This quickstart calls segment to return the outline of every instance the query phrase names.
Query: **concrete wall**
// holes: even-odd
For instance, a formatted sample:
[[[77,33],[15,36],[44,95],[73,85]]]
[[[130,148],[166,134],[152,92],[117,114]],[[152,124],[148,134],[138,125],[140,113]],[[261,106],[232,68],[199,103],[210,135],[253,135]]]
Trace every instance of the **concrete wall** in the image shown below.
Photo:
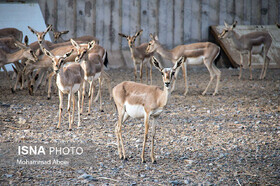
[[[45,19],[46,24],[52,24],[57,30],[70,30],[70,33],[63,38],[67,39],[85,35],[93,35],[100,39],[100,44],[110,52],[110,57],[114,66],[121,66],[125,64],[131,64],[128,53],[124,55],[120,51],[129,49],[126,39],[118,37],[119,32],[132,35],[141,28],[145,31],[137,41],[136,44],[149,41],[149,33],[154,33],[158,34],[160,42],[170,49],[177,45],[208,40],[208,29],[210,25],[218,25],[223,24],[224,20],[231,24],[236,19],[241,25],[253,25],[260,24],[265,25],[274,24],[275,21],[280,22],[280,4],[279,0],[39,0],[39,4]]]

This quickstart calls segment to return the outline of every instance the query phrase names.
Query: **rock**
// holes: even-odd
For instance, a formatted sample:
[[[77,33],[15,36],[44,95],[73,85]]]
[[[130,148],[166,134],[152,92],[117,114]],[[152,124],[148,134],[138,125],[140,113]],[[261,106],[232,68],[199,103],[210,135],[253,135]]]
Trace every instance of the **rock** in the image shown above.
[[[22,125],[26,123],[26,119],[25,119],[21,117],[20,116],[18,123]]]
[[[173,181],[169,181],[170,184],[174,185],[178,185],[183,184],[179,181],[175,180]]]
[[[97,179],[92,176],[88,174],[85,173],[83,174],[77,178],[80,179],[84,179],[90,181],[97,181]]]

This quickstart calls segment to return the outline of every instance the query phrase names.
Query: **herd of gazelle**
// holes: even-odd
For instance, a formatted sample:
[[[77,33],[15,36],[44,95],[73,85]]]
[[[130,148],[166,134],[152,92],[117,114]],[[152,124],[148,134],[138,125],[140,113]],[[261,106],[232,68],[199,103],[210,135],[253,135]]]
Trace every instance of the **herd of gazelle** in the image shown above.
[[[220,47],[213,43],[209,42],[203,42],[184,45],[180,45],[170,50],[164,48],[156,35],[150,34],[151,39],[149,43],[143,43],[139,46],[135,46],[135,40],[144,30],[139,30],[135,35],[130,36],[120,33],[118,34],[127,39],[134,65],[135,82],[137,79],[137,65],[140,65],[140,83],[129,81],[124,81],[113,88],[112,94],[118,113],[118,120],[115,129],[117,140],[119,156],[122,159],[127,159],[125,153],[123,141],[121,133],[122,124],[130,117],[135,118],[144,118],[144,124],[145,128],[143,146],[141,157],[143,163],[145,162],[144,153],[148,134],[149,124],[149,119],[153,118],[152,127],[151,159],[154,164],[156,161],[154,155],[154,141],[156,125],[154,121],[161,113],[166,105],[170,94],[175,88],[175,83],[181,66],[185,84],[184,95],[188,94],[187,65],[204,64],[207,68],[210,74],[210,81],[202,94],[205,95],[214,78],[217,77],[216,86],[213,95],[218,93],[219,84],[221,76],[221,71],[216,67],[214,62],[220,52]],[[71,131],[74,118],[76,99],[74,94],[78,91],[78,128],[80,125],[80,115],[83,111],[83,106],[85,94],[86,82],[89,82],[89,106],[88,111],[89,115],[93,97],[94,83],[98,78],[99,84],[99,89],[98,94],[100,101],[100,110],[102,110],[102,96],[101,92],[102,78],[107,79],[108,88],[110,93],[110,76],[104,71],[104,67],[108,63],[106,50],[98,44],[99,40],[91,36],[84,36],[66,41],[60,38],[62,35],[68,33],[68,31],[58,32],[53,30],[50,24],[45,31],[39,32],[32,28],[28,27],[32,33],[36,34],[38,41],[28,45],[28,38],[25,39],[25,44],[21,43],[23,35],[15,29],[4,29],[0,30],[0,45],[3,46],[9,43],[13,43],[20,48],[11,50],[11,46],[6,49],[2,47],[0,50],[0,66],[6,71],[4,65],[10,63],[14,63],[17,71],[20,71],[19,59],[26,64],[21,77],[16,80],[22,79],[22,85],[24,82],[24,77],[28,77],[36,68],[41,81],[44,74],[48,77],[48,98],[50,98],[52,77],[55,75],[59,94],[59,121],[57,127],[60,128],[63,103],[63,94],[68,94],[68,104],[67,108],[69,116],[69,128]],[[240,36],[234,30],[238,22],[234,22],[232,26],[225,23],[225,27],[219,37],[232,39],[234,47],[240,52],[241,62],[239,80],[242,76],[242,68],[244,64],[243,57],[244,54],[249,54],[250,80],[252,76],[251,64],[252,54],[259,54],[263,57],[264,61],[260,79],[265,78],[270,59],[267,54],[272,42],[271,36],[266,32],[254,32]],[[142,84],[143,64],[150,67],[150,79],[152,85],[152,66],[154,66],[161,72],[164,85],[163,90],[155,86]],[[163,68],[160,62],[153,55],[156,53],[175,64],[172,68]],[[44,36],[52,29],[56,43],[45,41]],[[72,117],[70,110],[72,101],[73,106]],[[147,84],[148,82],[148,68],[147,71]],[[29,84],[35,83],[33,79]],[[32,85],[29,91],[33,91]],[[16,87],[12,88],[13,92]]]

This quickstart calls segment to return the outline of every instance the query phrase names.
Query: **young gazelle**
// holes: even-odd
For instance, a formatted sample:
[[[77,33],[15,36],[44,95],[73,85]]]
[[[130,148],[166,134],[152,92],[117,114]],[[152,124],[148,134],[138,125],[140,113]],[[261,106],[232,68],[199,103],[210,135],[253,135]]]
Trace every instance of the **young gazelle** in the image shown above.
[[[162,73],[162,75],[164,86],[164,90],[162,90],[158,87],[129,81],[122,82],[113,88],[113,96],[116,106],[118,113],[118,121],[116,125],[115,132],[117,139],[118,147],[118,151],[120,159],[127,159],[125,153],[123,141],[121,133],[121,128],[123,123],[127,120],[129,116],[133,118],[144,118],[145,129],[143,145],[142,153],[141,158],[143,163],[145,163],[144,153],[145,149],[145,145],[147,140],[149,125],[149,120],[151,116],[153,118],[152,127],[151,154],[151,159],[153,163],[157,163],[154,156],[154,145],[155,129],[156,127],[154,121],[161,113],[167,104],[170,93],[170,85],[174,76],[176,70],[181,66],[185,59],[184,57],[180,57],[175,64],[173,68],[163,68],[156,58],[152,56],[152,62],[157,69]]]
[[[74,119],[75,107],[75,95],[74,95],[78,90],[78,128],[80,125],[80,93],[82,85],[84,81],[84,72],[80,64],[76,63],[70,63],[66,65],[63,65],[65,59],[71,55],[73,51],[73,49],[69,52],[65,53],[65,55],[61,56],[55,56],[50,52],[44,48],[43,47],[43,52],[49,57],[51,58],[53,66],[53,70],[54,72],[57,76],[57,81],[56,81],[59,91],[59,98],[60,102],[59,107],[59,121],[57,127],[58,128],[60,128],[63,103],[63,94],[68,94],[68,107],[67,107],[69,118],[69,130],[72,130],[72,124]],[[71,116],[70,109],[71,105],[71,99],[73,103],[72,119]]]
[[[147,59],[148,59],[150,63],[150,59],[153,54],[153,52],[149,53],[146,52],[146,49],[148,45],[148,43],[143,43],[140,45],[136,47],[135,44],[135,40],[143,31],[144,30],[140,30],[133,36],[128,36],[124,34],[120,33],[118,34],[121,36],[126,38],[127,39],[131,54],[134,64],[134,70],[135,82],[137,79],[137,65],[140,64],[140,80],[142,84],[142,77],[144,60]],[[150,79],[152,85],[152,64],[150,64]],[[148,83],[148,62],[146,62],[146,70],[147,78],[146,82]]]

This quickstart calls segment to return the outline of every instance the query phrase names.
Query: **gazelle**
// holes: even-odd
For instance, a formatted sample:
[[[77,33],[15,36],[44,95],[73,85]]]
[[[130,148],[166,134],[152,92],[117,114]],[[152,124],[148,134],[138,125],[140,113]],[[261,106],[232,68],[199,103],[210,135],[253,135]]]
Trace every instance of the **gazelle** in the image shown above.
[[[5,52],[4,50],[0,49],[0,68],[2,67],[4,70],[6,74],[6,75],[8,78],[9,83],[10,81],[8,74],[5,68],[3,68],[4,66],[4,65],[16,62],[24,58],[26,58],[36,62],[37,61],[37,57],[35,56],[33,51],[27,46],[17,41],[15,41],[15,45],[20,48],[20,49],[12,53]],[[13,88],[11,87],[11,83],[10,83],[11,91],[14,92]]]
[[[53,31],[54,42],[59,43],[67,42],[71,40],[64,40],[62,37],[62,35],[69,33],[68,29],[67,31],[55,31],[53,27],[51,29],[52,33]],[[92,36],[83,36],[76,38],[72,38],[76,41],[82,41],[89,42],[93,40],[98,44],[99,42],[100,41],[96,38]]]
[[[261,73],[259,79],[263,79],[265,78],[270,59],[267,55],[270,48],[272,42],[272,38],[268,32],[259,32],[261,31],[253,32],[249,33],[241,36],[233,30],[236,27],[237,21],[235,21],[232,26],[231,24],[230,26],[225,22],[224,21],[225,27],[219,36],[219,38],[223,39],[224,38],[231,38],[233,42],[234,47],[239,51],[240,51],[240,55],[241,61],[239,79],[241,79],[242,75],[242,70],[244,62],[243,61],[243,54],[249,53],[249,61],[250,79],[252,79],[252,68],[251,66],[252,54],[260,54],[263,58],[264,62]]]
[[[78,92],[78,127],[80,127],[80,93],[81,89],[84,79],[84,72],[80,64],[76,63],[71,63],[66,65],[62,65],[64,64],[64,60],[69,57],[72,53],[73,49],[62,56],[55,56],[50,52],[47,50],[43,48],[43,52],[52,60],[52,65],[54,73],[57,75],[57,79],[56,83],[58,87],[59,91],[59,121],[57,127],[58,128],[60,128],[61,121],[61,117],[63,105],[63,94],[68,94],[68,104],[67,108],[69,117],[69,130],[72,130],[72,124],[74,119],[75,107],[75,93]],[[71,108],[71,99],[73,103],[72,119],[71,117],[70,106]]]
[[[214,78],[217,77],[217,81],[215,90],[213,94],[214,95],[218,94],[218,89],[221,75],[221,71],[215,66],[214,61],[218,56],[220,51],[220,47],[215,44],[210,42],[206,42],[196,43],[185,45],[180,45],[170,50],[165,49],[158,40],[158,37],[150,34],[151,40],[146,50],[148,53],[152,52],[156,52],[165,58],[171,60],[174,65],[181,55],[185,57],[184,65],[182,65],[182,69],[185,83],[185,90],[184,94],[185,96],[188,92],[187,72],[187,64],[194,65],[204,64],[207,68],[210,74],[210,80],[207,86],[202,95],[205,95]],[[174,83],[172,87],[171,92],[175,89],[175,85],[177,77],[179,71],[179,67],[175,73]]]
[[[100,111],[102,111],[102,96],[101,89],[102,79],[102,75],[100,74],[104,73],[103,69],[104,67],[104,63],[102,57],[104,58],[106,54],[106,53],[103,54],[105,55],[101,57],[99,53],[95,50],[99,47],[97,45],[95,49],[95,42],[94,40],[88,43],[89,44],[84,44],[80,45],[76,43],[72,38],[71,41],[73,45],[76,49],[78,54],[76,61],[81,63],[82,68],[84,69],[85,75],[84,77],[86,82],[87,81],[90,85],[89,92],[90,97],[89,99],[89,103],[88,114],[90,114],[91,106],[92,101],[94,92],[94,87],[93,82],[98,79],[99,81],[99,89],[98,93],[100,100]],[[82,101],[82,107],[81,112],[83,112],[84,99],[85,95],[85,82],[83,86]],[[110,92],[110,87],[109,90]]]
[[[2,28],[4,29],[0,29],[0,38],[6,37],[10,37],[10,36],[14,37],[17,41],[22,42],[23,36],[23,35],[22,31],[19,30],[15,28]]]
[[[118,34],[121,36],[126,38],[127,39],[131,54],[131,57],[134,63],[134,70],[135,82],[137,79],[137,65],[140,64],[140,80],[142,84],[142,77],[144,60],[147,59],[151,60],[150,59],[153,54],[152,52],[150,53],[146,53],[146,49],[148,45],[148,43],[143,43],[140,45],[136,47],[135,45],[135,41],[138,36],[142,34],[143,30],[139,30],[134,36],[128,36],[124,34],[120,33]],[[150,61],[150,79],[152,85],[152,65]],[[146,62],[146,66],[147,82],[148,84],[148,62]]]
[[[116,106],[118,113],[118,121],[115,128],[115,132],[117,139],[118,147],[118,151],[120,159],[127,160],[125,153],[123,141],[121,133],[121,128],[123,123],[127,120],[129,116],[133,118],[144,118],[144,122],[145,128],[143,146],[141,157],[143,163],[145,163],[144,155],[146,142],[148,137],[149,121],[150,117],[153,117],[152,128],[151,153],[151,159],[153,163],[157,163],[154,156],[154,141],[156,125],[155,126],[154,120],[160,115],[164,108],[167,104],[170,93],[170,85],[175,72],[181,65],[185,61],[184,57],[180,57],[172,68],[163,68],[156,58],[152,56],[152,62],[154,65],[162,74],[163,81],[164,85],[164,91],[157,87],[129,81],[122,82],[113,88],[113,96]]]

